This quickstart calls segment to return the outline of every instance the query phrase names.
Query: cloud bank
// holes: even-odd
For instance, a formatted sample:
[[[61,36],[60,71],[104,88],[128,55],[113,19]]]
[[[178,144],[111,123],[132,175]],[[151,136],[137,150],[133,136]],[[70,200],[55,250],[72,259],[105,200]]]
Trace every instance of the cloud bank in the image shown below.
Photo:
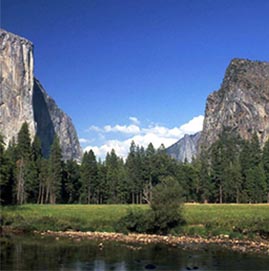
[[[98,158],[104,159],[107,153],[114,149],[119,156],[125,158],[127,156],[131,142],[134,141],[138,145],[146,147],[151,143],[157,148],[163,143],[166,148],[173,144],[181,138],[186,134],[193,134],[197,132],[202,130],[202,127],[204,118],[201,114],[188,122],[184,124],[179,127],[170,128],[156,124],[152,124],[146,127],[142,127],[140,121],[135,117],[130,117],[129,120],[131,123],[127,125],[120,125],[118,124],[113,126],[109,125],[103,126],[105,127],[91,126],[87,131],[98,133],[99,137],[103,139],[102,143],[98,145],[87,145],[84,149],[84,151],[88,151],[92,149]],[[81,139],[81,143],[87,143],[85,138]],[[106,139],[108,134],[114,139]],[[124,136],[124,139],[120,139],[121,136]]]

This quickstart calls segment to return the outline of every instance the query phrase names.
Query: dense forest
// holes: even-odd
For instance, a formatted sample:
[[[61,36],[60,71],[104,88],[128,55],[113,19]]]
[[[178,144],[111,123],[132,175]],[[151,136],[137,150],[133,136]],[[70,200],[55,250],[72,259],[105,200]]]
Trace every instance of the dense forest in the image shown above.
[[[193,159],[192,163],[178,162],[167,155],[164,146],[157,149],[150,143],[147,148],[139,147],[132,141],[126,161],[118,157],[114,150],[108,153],[104,161],[97,161],[94,151],[85,152],[80,165],[74,160],[63,161],[59,141],[56,136],[50,150],[50,154],[48,158],[43,157],[41,149],[41,142],[37,137],[31,142],[28,125],[24,122],[16,139],[6,147],[3,139],[0,135],[0,196],[1,204],[23,204],[27,203],[48,204],[62,203],[103,204],[139,204],[152,202],[152,188],[168,177],[176,180],[181,185],[185,202],[238,203],[248,203],[269,202],[269,139],[262,150],[257,135],[253,135],[252,141],[244,141],[230,129],[224,129],[218,140],[208,149],[202,150],[198,159]]]

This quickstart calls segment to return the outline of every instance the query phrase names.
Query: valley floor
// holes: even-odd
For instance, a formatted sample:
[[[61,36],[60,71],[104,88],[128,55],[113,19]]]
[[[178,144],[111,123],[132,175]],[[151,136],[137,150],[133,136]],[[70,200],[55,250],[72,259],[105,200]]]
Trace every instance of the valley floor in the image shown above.
[[[86,237],[91,238],[109,239],[132,242],[165,242],[172,245],[176,245],[184,243],[186,245],[213,243],[221,244],[241,251],[253,251],[260,250],[269,254],[269,204],[185,204],[183,214],[187,224],[174,230],[167,236],[132,234],[128,234],[124,232],[118,227],[119,221],[130,209],[140,209],[145,210],[150,207],[146,205],[32,205],[28,205],[1,207],[1,226],[3,230],[39,232],[46,235],[65,236],[78,239]]]

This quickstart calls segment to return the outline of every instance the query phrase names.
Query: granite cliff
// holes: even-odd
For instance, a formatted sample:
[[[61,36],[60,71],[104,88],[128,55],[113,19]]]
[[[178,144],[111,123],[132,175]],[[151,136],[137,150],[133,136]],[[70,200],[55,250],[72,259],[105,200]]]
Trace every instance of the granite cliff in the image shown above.
[[[28,122],[30,133],[32,140],[36,133],[41,138],[43,155],[47,156],[55,134],[59,137],[60,144],[62,149],[64,160],[73,159],[80,160],[82,152],[75,129],[70,118],[57,106],[54,100],[50,98],[38,80],[34,76],[34,67],[33,44],[26,39],[8,32],[0,28],[0,61],[1,65],[0,76],[0,131],[3,135],[6,143],[16,137],[24,121]]]
[[[195,135],[186,135],[176,143],[167,149],[167,153],[172,157],[180,161],[189,160],[198,155],[202,148],[207,149],[217,140],[225,127],[239,134],[242,139],[250,140],[255,132],[257,134],[262,147],[269,137],[269,62],[252,61],[244,59],[233,59],[227,67],[223,81],[219,90],[214,92],[208,96],[206,104],[203,128],[202,132]]]
[[[206,104],[204,124],[199,143],[199,150],[203,145],[206,149],[218,139],[218,135],[222,132],[224,127],[228,127],[239,134],[244,140],[250,140],[255,132],[258,136],[262,147],[269,136],[269,62],[252,61],[244,59],[233,59],[227,69],[220,90],[214,92],[208,96]]]
[[[198,149],[198,142],[200,138],[201,132],[198,132],[197,134],[191,135],[186,134],[186,135],[174,144],[167,148],[166,151],[168,155],[177,160],[182,162],[186,161],[191,162],[193,158],[196,158]]]

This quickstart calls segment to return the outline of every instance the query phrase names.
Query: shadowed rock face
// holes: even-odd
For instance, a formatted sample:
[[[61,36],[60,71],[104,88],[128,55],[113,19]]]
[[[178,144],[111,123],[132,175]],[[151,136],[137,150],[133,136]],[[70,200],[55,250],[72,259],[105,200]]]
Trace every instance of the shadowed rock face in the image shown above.
[[[39,82],[34,76],[33,67],[33,47],[32,43],[25,39],[1,29],[0,32],[0,46],[1,50],[0,57],[1,64],[0,79],[1,88],[0,95],[0,131],[3,135],[6,143],[16,137],[24,121],[28,123],[32,140],[36,133],[41,140],[43,154],[48,157],[50,147],[56,133],[59,138],[64,160],[73,159],[80,160],[82,152],[75,129],[70,118],[58,107],[52,98],[50,98]]]
[[[49,150],[48,145],[51,142],[50,146],[52,143],[55,133],[58,135],[63,155],[64,160],[72,159],[81,160],[82,152],[74,126],[73,126],[71,118],[60,109],[55,102],[46,92],[43,88],[39,81],[35,77],[34,82],[35,89],[33,98],[37,98],[34,103],[34,109],[36,106],[35,115],[35,120],[37,124],[37,133],[41,139],[44,138],[44,150],[45,152]]]
[[[187,134],[177,142],[171,146],[166,149],[168,155],[177,160],[183,162],[186,160],[189,162],[191,162],[193,158],[196,158],[198,149],[198,140],[199,142],[201,132],[199,132],[193,135],[189,135]]]
[[[34,115],[34,120],[36,124],[36,133],[37,135],[41,141],[42,150],[45,157],[49,157],[50,146],[52,145],[55,134],[55,130],[54,127],[49,110],[48,109],[46,99],[45,99],[43,90],[38,82],[35,78],[34,83],[33,101]]]
[[[243,59],[233,59],[227,69],[225,75],[223,82],[219,91],[214,92],[208,96],[206,106],[204,123],[200,141],[199,144],[199,149],[203,146],[206,148],[210,146],[218,139],[218,135],[222,132],[224,127],[229,127],[236,132],[243,138],[247,140],[251,139],[253,133],[257,133],[262,147],[269,136],[269,62],[250,61]]]

